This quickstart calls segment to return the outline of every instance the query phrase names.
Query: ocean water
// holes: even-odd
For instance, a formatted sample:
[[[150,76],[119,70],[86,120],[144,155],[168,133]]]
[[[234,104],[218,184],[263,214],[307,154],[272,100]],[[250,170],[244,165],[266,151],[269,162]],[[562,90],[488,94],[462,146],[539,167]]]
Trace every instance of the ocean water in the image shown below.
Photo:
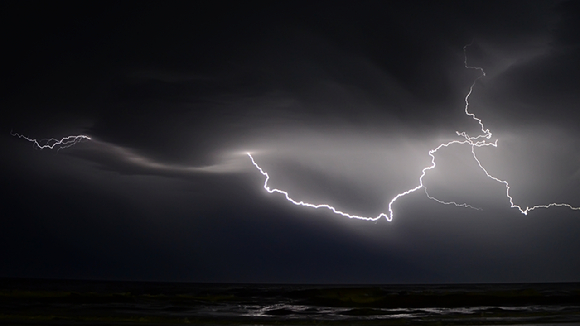
[[[168,325],[184,324],[205,325],[567,325],[580,325],[580,283],[520,284],[405,285],[285,285],[263,284],[212,284],[41,280],[19,279],[0,279],[0,324],[23,325]]]

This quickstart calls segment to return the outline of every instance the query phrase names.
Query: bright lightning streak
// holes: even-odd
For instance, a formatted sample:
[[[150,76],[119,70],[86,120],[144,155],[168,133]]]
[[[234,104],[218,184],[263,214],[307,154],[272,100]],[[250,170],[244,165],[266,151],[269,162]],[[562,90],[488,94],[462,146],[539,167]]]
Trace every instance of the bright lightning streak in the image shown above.
[[[273,189],[268,186],[269,176],[255,161],[253,157],[250,153],[247,153],[254,166],[260,171],[260,173],[266,177],[264,184],[264,189],[270,193],[279,193],[285,195],[286,199],[295,205],[308,207],[315,208],[325,208],[331,210],[333,213],[347,217],[370,221],[375,221],[379,219],[383,216],[390,220],[389,216],[383,213],[382,213],[375,217],[368,217],[353,215],[344,212],[336,209],[332,206],[324,204],[312,204],[301,201],[297,201],[293,199],[289,196],[288,192],[274,188]]]
[[[388,205],[388,213],[381,213],[375,217],[369,217],[354,215],[338,210],[334,207],[326,204],[313,204],[302,201],[298,201],[291,198],[288,192],[282,190],[268,187],[268,182],[270,177],[255,161],[251,154],[247,153],[253,164],[266,178],[263,186],[266,191],[270,193],[279,193],[284,195],[286,199],[295,205],[314,208],[323,208],[331,210],[333,213],[347,217],[370,221],[375,221],[384,216],[390,222],[394,215],[393,204],[400,198],[423,188],[425,193],[428,198],[442,204],[481,210],[481,208],[475,207],[466,203],[458,203],[454,201],[443,201],[428,194],[426,186],[423,183],[423,179],[428,171],[436,168],[435,158],[435,154],[439,149],[453,145],[469,145],[474,159],[480,168],[485,174],[489,178],[505,185],[506,189],[506,195],[510,202],[511,208],[516,208],[524,215],[537,208],[566,207],[573,210],[580,210],[580,207],[575,207],[565,203],[552,203],[545,205],[537,205],[523,209],[521,206],[515,204],[510,194],[510,187],[508,182],[500,179],[490,174],[482,165],[475,152],[476,147],[492,146],[497,148],[497,139],[493,142],[487,141],[492,138],[492,133],[484,126],[483,121],[474,114],[469,111],[469,99],[478,80],[486,76],[484,69],[476,66],[469,66],[467,62],[467,48],[472,44],[469,44],[463,47],[464,57],[464,65],[466,69],[474,69],[480,71],[480,74],[472,83],[467,94],[464,99],[465,105],[464,110],[465,114],[473,119],[480,125],[482,133],[474,137],[469,136],[466,132],[462,132],[456,131],[456,134],[464,138],[464,140],[456,140],[441,144],[428,152],[431,159],[431,165],[422,169],[419,179],[419,184],[415,187],[398,194],[392,198]]]
[[[58,150],[70,147],[84,140],[91,140],[90,136],[82,135],[75,135],[67,136],[63,138],[59,139],[49,138],[51,139],[43,139],[39,141],[36,139],[30,138],[20,134],[11,131],[10,133],[11,135],[28,141],[33,143],[35,147],[41,150],[46,149],[52,150],[56,148],[58,152]]]
[[[475,114],[469,112],[469,98],[477,81],[485,76],[485,71],[480,67],[476,67],[468,66],[466,50],[472,44],[469,44],[463,47],[464,55],[464,62],[465,68],[472,69],[478,69],[482,74],[473,82],[465,99],[465,113],[470,116],[480,124],[483,134],[476,137],[470,137],[464,132],[460,133],[456,131],[457,134],[462,136],[470,141],[472,154],[474,159],[477,163],[481,170],[485,173],[487,177],[497,182],[504,184],[506,188],[506,196],[509,200],[511,208],[517,208],[522,214],[526,215],[531,211],[538,208],[563,207],[566,207],[573,210],[580,210],[580,207],[575,207],[565,203],[552,203],[545,205],[535,205],[531,207],[527,207],[524,209],[519,205],[514,204],[513,198],[510,194],[510,187],[508,182],[500,179],[490,174],[484,167],[476,155],[475,151],[475,147],[480,147],[483,145],[492,145],[497,148],[497,140],[493,143],[486,143],[484,139],[482,142],[472,142],[480,138],[491,139],[492,134],[489,130],[485,128],[482,120],[476,117]]]
[[[565,203],[552,203],[545,205],[537,205],[530,207],[523,208],[519,205],[514,204],[513,198],[510,194],[510,187],[508,182],[491,175],[481,163],[475,152],[476,147],[492,146],[497,147],[497,139],[493,142],[489,141],[493,134],[484,126],[483,121],[474,114],[469,111],[469,99],[478,80],[486,76],[484,69],[476,66],[469,66],[467,62],[467,48],[472,44],[469,44],[463,47],[465,68],[478,70],[481,73],[472,83],[464,99],[465,104],[464,112],[480,125],[482,133],[474,137],[469,136],[466,132],[462,132],[456,131],[457,136],[462,136],[463,140],[456,140],[441,144],[427,153],[431,158],[431,164],[421,170],[418,185],[398,194],[389,201],[388,208],[388,213],[381,213],[375,217],[368,217],[350,214],[337,209],[331,205],[325,204],[313,204],[291,198],[288,192],[282,190],[268,187],[268,182],[270,177],[255,161],[251,154],[247,153],[253,164],[266,178],[264,184],[264,189],[270,193],[276,193],[283,194],[287,200],[296,205],[301,206],[315,208],[324,208],[330,210],[336,214],[347,217],[370,221],[375,221],[384,216],[390,222],[394,216],[393,205],[400,198],[423,188],[425,193],[428,198],[442,204],[481,210],[482,209],[465,203],[458,203],[454,201],[444,201],[431,196],[428,192],[423,180],[427,172],[436,168],[435,155],[439,149],[453,145],[467,145],[471,146],[472,155],[477,164],[487,177],[497,182],[505,185],[506,191],[506,196],[509,200],[511,208],[517,208],[522,214],[527,215],[527,213],[538,208],[565,207],[574,210],[580,210],[580,207],[575,207]],[[52,138],[39,140],[22,135],[11,131],[10,135],[32,142],[37,149],[56,149],[58,150],[70,147],[84,140],[91,140],[90,136],[82,135],[72,135],[57,139]],[[144,158],[136,157],[132,157],[133,161],[143,162],[153,167],[167,167],[164,165],[150,162]]]

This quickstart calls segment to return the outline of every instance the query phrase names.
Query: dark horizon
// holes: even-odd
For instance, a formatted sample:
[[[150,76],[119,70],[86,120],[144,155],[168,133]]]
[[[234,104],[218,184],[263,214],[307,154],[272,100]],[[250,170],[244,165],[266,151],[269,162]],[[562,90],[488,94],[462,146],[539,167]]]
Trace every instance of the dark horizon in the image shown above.
[[[388,287],[407,286],[427,287],[446,286],[455,286],[459,287],[468,286],[500,286],[553,285],[580,285],[580,282],[510,282],[498,282],[494,283],[490,282],[474,283],[476,282],[456,283],[369,283],[279,283],[265,282],[247,283],[235,282],[231,283],[223,282],[199,282],[177,281],[149,280],[127,279],[85,279],[63,278],[48,278],[36,277],[32,278],[24,277],[0,277],[0,283],[8,281],[33,282],[74,282],[81,283],[85,282],[94,283],[118,283],[169,284],[207,285],[234,286],[302,286],[325,287],[353,287],[357,288],[366,287],[379,287],[384,286]]]

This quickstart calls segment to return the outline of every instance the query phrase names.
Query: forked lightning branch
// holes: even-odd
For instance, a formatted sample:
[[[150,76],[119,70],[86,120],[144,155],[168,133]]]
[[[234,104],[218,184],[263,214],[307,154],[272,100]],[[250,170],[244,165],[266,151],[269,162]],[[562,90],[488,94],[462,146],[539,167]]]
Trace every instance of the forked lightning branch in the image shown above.
[[[575,207],[565,203],[552,203],[545,205],[539,205],[523,208],[522,206],[515,204],[510,192],[510,186],[508,182],[491,175],[488,171],[481,163],[476,154],[476,148],[487,146],[497,147],[498,140],[491,141],[492,133],[484,125],[483,121],[475,116],[475,114],[469,111],[469,99],[478,80],[486,76],[483,68],[475,66],[469,66],[467,62],[467,49],[470,44],[463,47],[464,57],[464,65],[466,69],[473,69],[477,70],[481,73],[472,83],[464,99],[465,105],[464,112],[479,124],[481,132],[478,136],[471,136],[464,132],[456,131],[456,134],[462,138],[460,139],[441,144],[427,153],[431,158],[431,165],[422,169],[416,186],[402,192],[393,197],[389,202],[388,207],[388,212],[382,212],[374,217],[358,216],[341,211],[330,205],[326,204],[315,204],[293,199],[288,192],[282,190],[269,187],[268,182],[270,178],[269,174],[262,169],[256,162],[251,153],[247,153],[254,166],[258,169],[261,174],[265,176],[264,189],[270,193],[277,193],[282,195],[293,204],[306,207],[327,209],[338,215],[362,220],[375,221],[383,217],[390,221],[394,218],[394,210],[393,206],[398,199],[402,197],[422,189],[428,198],[442,204],[475,209],[479,210],[481,209],[466,203],[458,203],[454,201],[445,201],[434,197],[429,194],[423,180],[427,172],[436,168],[436,159],[435,155],[442,147],[457,146],[470,146],[473,158],[479,167],[485,174],[489,178],[497,182],[504,184],[506,191],[506,195],[510,202],[511,208],[515,208],[525,215],[529,212],[538,208],[565,207],[574,210],[580,210],[580,207]]]
[[[270,175],[259,166],[251,153],[247,154],[253,165],[265,178],[263,187],[268,192],[282,195],[285,199],[295,205],[318,209],[326,209],[335,214],[346,217],[370,221],[375,221],[383,217],[390,221],[394,218],[394,204],[400,198],[422,189],[428,198],[442,204],[479,210],[481,209],[466,203],[460,203],[453,201],[445,201],[430,195],[423,181],[428,171],[436,168],[436,154],[441,148],[452,146],[470,146],[473,159],[487,177],[505,186],[505,193],[510,202],[511,208],[515,208],[525,215],[538,208],[565,207],[574,210],[580,210],[580,207],[575,207],[566,203],[552,203],[544,205],[536,205],[529,207],[525,207],[515,204],[510,192],[510,187],[509,183],[490,174],[477,157],[476,152],[477,148],[489,146],[497,147],[498,140],[491,141],[492,133],[484,125],[483,121],[473,113],[469,111],[469,99],[478,80],[486,76],[483,68],[475,66],[469,66],[467,62],[467,49],[469,45],[463,47],[465,68],[479,71],[480,75],[472,83],[464,99],[465,104],[464,111],[466,115],[470,117],[480,125],[481,133],[476,136],[471,136],[465,132],[455,131],[459,139],[441,144],[427,152],[431,159],[431,164],[422,169],[416,185],[394,196],[389,202],[387,212],[382,212],[376,216],[372,217],[361,216],[348,213],[324,203],[312,203],[302,200],[296,200],[286,191],[269,187]],[[84,140],[92,140],[89,136],[81,135],[68,136],[60,139],[50,139],[38,140],[16,133],[10,132],[14,136],[32,142],[37,149],[54,149],[58,150],[72,146]]]

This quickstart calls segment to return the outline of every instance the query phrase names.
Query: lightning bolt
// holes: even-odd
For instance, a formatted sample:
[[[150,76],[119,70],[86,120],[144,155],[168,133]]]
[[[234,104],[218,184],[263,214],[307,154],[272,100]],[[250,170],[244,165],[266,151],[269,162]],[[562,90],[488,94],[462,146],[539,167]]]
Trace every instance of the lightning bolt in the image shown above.
[[[510,202],[511,208],[517,208],[522,214],[526,215],[531,211],[538,208],[565,207],[574,210],[580,210],[580,207],[575,207],[565,203],[552,203],[545,205],[537,205],[523,209],[520,205],[516,205],[510,193],[510,187],[508,182],[500,179],[490,174],[481,163],[476,154],[475,148],[487,146],[497,147],[498,140],[490,141],[492,134],[484,125],[483,121],[474,114],[469,111],[469,99],[478,80],[486,76],[484,68],[475,66],[469,66],[467,60],[467,49],[471,44],[463,46],[464,58],[464,68],[477,70],[481,73],[472,83],[464,99],[465,104],[464,109],[465,114],[470,117],[478,123],[481,129],[481,133],[473,137],[464,132],[455,131],[457,135],[462,137],[462,140],[455,140],[445,143],[440,144],[435,148],[430,150],[428,154],[431,158],[431,165],[422,169],[419,179],[418,185],[398,194],[389,201],[387,213],[383,212],[375,217],[369,217],[354,215],[341,211],[330,205],[324,204],[314,204],[296,200],[290,197],[288,192],[278,189],[269,187],[268,182],[270,178],[269,174],[262,169],[256,162],[251,154],[247,153],[253,165],[258,169],[261,174],[265,176],[264,189],[270,193],[278,193],[284,195],[286,199],[295,205],[313,208],[322,208],[330,210],[335,214],[351,218],[369,221],[376,221],[382,217],[384,217],[391,222],[394,215],[393,206],[398,199],[409,194],[413,193],[422,188],[428,198],[442,204],[481,210],[482,209],[465,203],[458,203],[454,201],[443,201],[432,196],[428,193],[427,188],[423,183],[423,179],[428,171],[436,168],[435,155],[441,148],[448,147],[454,145],[467,145],[471,147],[472,156],[480,168],[488,178],[505,185],[506,191],[506,195]]]
[[[70,147],[84,140],[91,140],[90,136],[82,135],[73,135],[64,137],[60,139],[55,139],[55,138],[36,140],[38,139],[30,138],[19,133],[15,133],[11,131],[10,134],[15,137],[21,138],[33,143],[35,148],[42,150],[44,149],[48,149],[52,150],[56,148],[58,152],[58,150]]]
[[[471,44],[463,46],[464,58],[464,68],[477,70],[481,73],[472,83],[464,99],[464,112],[479,124],[481,131],[479,135],[473,137],[464,132],[455,131],[462,139],[443,143],[428,152],[432,164],[422,169],[418,181],[418,185],[398,194],[389,201],[388,212],[383,212],[374,217],[366,217],[347,213],[327,204],[314,204],[293,199],[288,192],[268,186],[270,176],[257,163],[251,154],[247,153],[252,163],[265,178],[263,189],[270,193],[278,193],[284,195],[287,200],[295,205],[313,208],[325,208],[341,216],[369,221],[376,221],[384,216],[388,221],[392,221],[394,215],[393,206],[398,199],[422,189],[428,198],[441,204],[450,205],[478,210],[482,209],[466,203],[458,203],[454,201],[446,201],[438,199],[430,195],[423,181],[428,171],[436,168],[436,159],[435,154],[442,148],[454,145],[465,145],[470,146],[473,158],[479,167],[485,174],[489,178],[504,185],[506,190],[506,196],[509,200],[511,208],[517,208],[522,214],[526,215],[531,211],[540,208],[565,207],[574,210],[580,210],[580,207],[575,207],[566,203],[552,203],[544,205],[536,205],[524,208],[514,203],[513,198],[510,194],[510,186],[508,182],[492,175],[481,163],[476,154],[476,148],[487,146],[497,147],[498,140],[491,142],[492,133],[484,125],[483,121],[474,114],[469,111],[469,99],[478,80],[486,76],[484,69],[476,66],[469,66],[467,60],[467,49]],[[10,135],[32,142],[37,149],[55,149],[59,150],[70,147],[84,140],[91,140],[91,137],[84,135],[72,135],[57,139],[53,138],[37,140],[11,131]],[[148,164],[157,167],[162,165],[152,163]],[[139,163],[145,159],[138,159]]]
[[[302,201],[298,201],[291,198],[288,192],[274,188],[271,188],[267,185],[270,178],[268,173],[265,172],[255,161],[253,157],[250,153],[246,153],[255,167],[259,170],[261,174],[265,176],[264,188],[267,192],[272,193],[278,193],[284,195],[286,199],[295,205],[308,207],[315,208],[325,208],[331,210],[333,213],[347,217],[370,221],[375,221],[381,218],[381,217],[385,217],[390,220],[390,217],[384,213],[382,213],[375,217],[369,217],[354,215],[352,215],[336,209],[333,206],[325,204],[312,204]]]

